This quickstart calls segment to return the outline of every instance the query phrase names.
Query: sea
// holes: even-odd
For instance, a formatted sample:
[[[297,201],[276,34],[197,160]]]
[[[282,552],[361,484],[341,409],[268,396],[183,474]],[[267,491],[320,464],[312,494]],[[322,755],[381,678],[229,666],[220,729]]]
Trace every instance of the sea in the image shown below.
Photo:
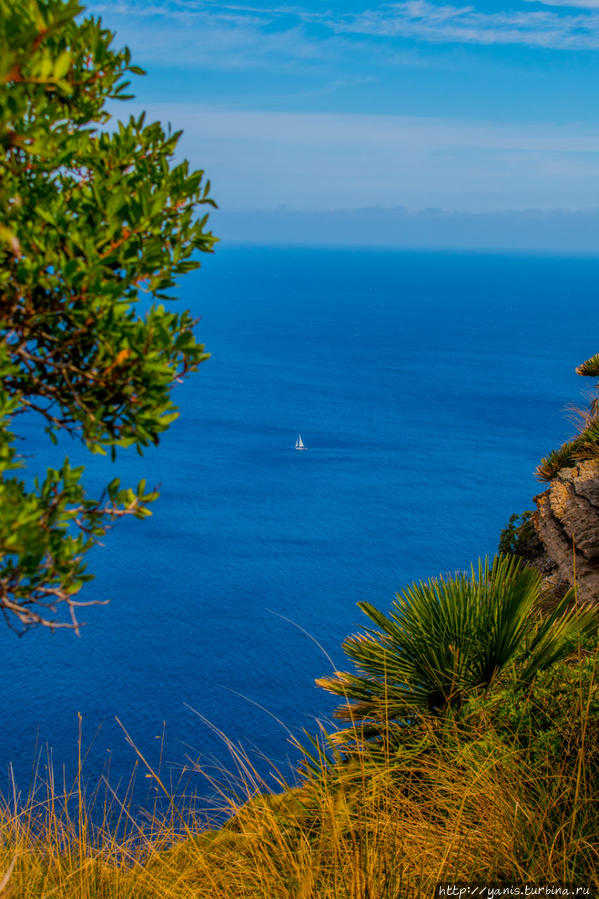
[[[336,700],[315,686],[315,678],[350,667],[341,643],[367,623],[356,604],[363,599],[387,610],[397,591],[413,581],[461,569],[496,551],[500,532],[511,515],[530,508],[543,487],[533,475],[540,458],[576,431],[574,407],[587,405],[594,384],[576,375],[575,366],[599,350],[598,258],[343,248],[221,246],[181,283],[178,303],[200,319],[196,330],[212,357],[174,393],[181,415],[158,445],[140,457],[130,450],[113,462],[88,454],[73,442],[50,445],[37,421],[23,423],[29,472],[59,464],[64,454],[87,466],[86,477],[92,495],[114,476],[134,485],[143,476],[162,493],[149,520],[121,520],[88,559],[95,578],[81,598],[111,601],[84,610],[82,635],[38,629],[21,637],[1,628],[3,726],[0,730],[0,791],[29,790],[33,772],[71,784],[80,745],[88,784],[109,781],[116,792],[125,790],[137,764],[130,800],[137,809],[149,804],[156,785],[144,765],[159,766],[165,787],[211,795],[206,773],[234,769],[240,746],[267,782],[292,772],[300,754],[295,744],[329,726]],[[308,451],[294,450],[300,432]]]

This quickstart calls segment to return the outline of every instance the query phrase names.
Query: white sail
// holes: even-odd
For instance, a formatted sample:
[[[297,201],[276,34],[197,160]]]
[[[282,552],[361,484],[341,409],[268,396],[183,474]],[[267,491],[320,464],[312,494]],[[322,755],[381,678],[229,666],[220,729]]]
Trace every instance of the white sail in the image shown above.
[[[298,450],[305,450],[306,448],[304,444],[302,439],[301,434],[298,434],[298,437],[295,444],[295,449]]]

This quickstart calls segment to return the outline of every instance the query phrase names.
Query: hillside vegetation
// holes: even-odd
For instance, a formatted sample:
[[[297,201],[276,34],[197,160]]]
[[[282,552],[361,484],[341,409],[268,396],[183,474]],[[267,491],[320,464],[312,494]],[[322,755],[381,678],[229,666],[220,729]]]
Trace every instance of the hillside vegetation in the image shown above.
[[[399,716],[381,697],[400,693],[392,680],[379,680],[374,705],[368,711],[371,727],[359,713],[344,729],[330,737],[325,729],[296,744],[302,759],[295,785],[279,781],[277,793],[257,775],[248,756],[231,744],[232,771],[195,771],[196,780],[219,794],[228,819],[220,828],[210,828],[207,815],[186,796],[169,795],[157,770],[144,769],[166,801],[141,825],[130,800],[116,800],[105,783],[91,791],[82,770],[71,789],[59,790],[52,782],[38,783],[28,799],[6,799],[1,815],[0,880],[6,897],[136,897],[226,897],[374,899],[435,895],[435,885],[442,880],[508,884],[517,882],[599,884],[599,706],[596,631],[587,616],[584,631],[571,627],[559,661],[549,659],[525,680],[539,635],[547,646],[548,620],[564,636],[564,621],[585,621],[570,610],[544,615],[531,606],[523,619],[528,623],[510,661],[485,685],[447,691],[445,702],[407,706],[404,694]],[[525,571],[511,561],[463,580],[471,588],[486,585],[493,570],[511,575],[513,588]],[[470,624],[460,627],[462,645],[466,646],[477,616],[471,615]],[[349,695],[342,716],[356,704]]]

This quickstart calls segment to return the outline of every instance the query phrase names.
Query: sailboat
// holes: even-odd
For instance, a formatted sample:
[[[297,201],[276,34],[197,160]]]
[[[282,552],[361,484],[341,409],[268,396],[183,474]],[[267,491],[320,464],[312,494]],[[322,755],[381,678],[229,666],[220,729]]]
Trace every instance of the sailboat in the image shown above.
[[[298,434],[297,441],[296,439],[295,445],[295,449],[299,451],[303,451],[308,449],[307,448],[304,444],[302,440],[301,434]]]

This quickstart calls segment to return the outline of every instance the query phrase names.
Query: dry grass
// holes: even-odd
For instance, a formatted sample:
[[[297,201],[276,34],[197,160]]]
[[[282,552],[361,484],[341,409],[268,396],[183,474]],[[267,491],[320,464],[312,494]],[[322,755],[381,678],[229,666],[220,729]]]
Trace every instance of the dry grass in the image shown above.
[[[520,749],[495,739],[491,724],[480,718],[467,734],[463,725],[424,729],[421,743],[375,760],[369,752],[358,752],[351,764],[326,766],[323,754],[298,787],[270,796],[245,753],[230,745],[236,776],[209,781],[220,791],[232,817],[220,830],[205,830],[205,817],[168,799],[160,815],[156,807],[143,829],[132,817],[129,791],[118,805],[106,785],[85,801],[82,768],[70,789],[48,780],[22,802],[17,795],[4,803],[0,818],[0,896],[20,899],[75,897],[86,899],[225,897],[272,899],[386,899],[433,895],[438,880],[599,882],[596,797],[597,771],[585,741],[590,701],[582,694],[576,704],[575,729],[583,735],[575,754],[556,769],[539,766]],[[146,769],[166,797],[159,772]],[[104,811],[98,824],[98,803]]]

